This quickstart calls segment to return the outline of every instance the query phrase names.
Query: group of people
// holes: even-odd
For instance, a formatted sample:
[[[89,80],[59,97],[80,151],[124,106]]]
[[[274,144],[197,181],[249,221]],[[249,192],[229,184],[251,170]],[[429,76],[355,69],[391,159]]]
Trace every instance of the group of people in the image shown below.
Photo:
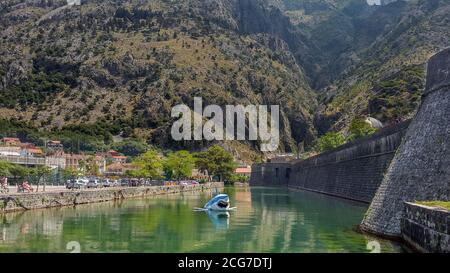
[[[7,193],[9,191],[7,177],[1,177],[0,180],[0,193]]]
[[[25,182],[19,183],[17,185],[17,192],[33,192],[34,190],[32,186],[30,185],[28,181],[23,181]],[[6,177],[0,177],[0,193],[8,193],[9,191],[8,182],[8,178]]]

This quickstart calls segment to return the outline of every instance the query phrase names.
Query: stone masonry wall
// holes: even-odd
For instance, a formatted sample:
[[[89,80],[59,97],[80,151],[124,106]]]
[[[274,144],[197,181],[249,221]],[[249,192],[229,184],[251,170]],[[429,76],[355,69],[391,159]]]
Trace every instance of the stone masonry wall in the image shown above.
[[[263,163],[261,164],[254,164],[252,167],[252,171],[250,179],[250,184],[253,186],[287,186],[289,175],[286,171],[290,168],[290,164],[284,163]]]
[[[217,188],[223,188],[223,183],[209,183],[197,185],[179,186],[161,186],[139,187],[127,187],[95,189],[73,190],[67,190],[56,192],[24,193],[18,194],[0,195],[0,212],[8,212],[20,210],[24,210],[66,206],[72,206],[82,204],[109,201],[119,199],[148,196],[152,195],[169,194],[190,191],[199,191]]]
[[[340,197],[370,203],[383,178],[385,172],[394,156],[396,150],[400,144],[409,123],[405,122],[392,127],[388,127],[371,136],[343,146],[337,149],[306,160],[294,163],[294,167],[292,176],[287,185],[291,188],[296,188],[309,190]]]
[[[421,252],[444,253],[450,253],[450,210],[435,208],[409,203],[405,203],[403,216],[401,220],[401,230],[402,238],[413,247]]]
[[[428,68],[426,89],[420,109],[409,127],[403,143],[399,149],[380,187],[377,192],[361,225],[363,230],[373,233],[386,236],[400,237],[400,223],[404,210],[404,202],[419,200],[450,200],[450,194],[450,62],[450,48],[431,58],[428,64]]]
[[[253,165],[250,185],[282,186],[313,191],[363,202],[370,203],[383,178],[385,172],[402,140],[410,122],[405,122],[384,129],[371,136],[349,143],[329,152],[321,154],[306,160],[301,160],[288,163],[266,163]]]

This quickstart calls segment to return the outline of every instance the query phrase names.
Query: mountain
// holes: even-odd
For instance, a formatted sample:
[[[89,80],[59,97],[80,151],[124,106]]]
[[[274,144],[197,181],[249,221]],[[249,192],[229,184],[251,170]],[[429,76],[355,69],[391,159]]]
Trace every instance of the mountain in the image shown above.
[[[382,6],[369,6],[365,0],[276,0],[274,5],[278,6],[290,20],[292,24],[302,29],[306,36],[315,46],[311,53],[316,56],[313,67],[303,67],[309,77],[310,86],[319,94],[319,107],[315,115],[315,127],[320,136],[330,130],[345,132],[353,117],[370,115],[387,124],[412,117],[420,103],[425,77],[425,65],[430,56],[450,45],[450,22],[446,15],[450,9],[450,0],[433,0],[395,1],[384,2]]]
[[[281,151],[295,151],[298,142],[303,141],[310,147],[316,137],[330,130],[345,131],[354,117],[371,114],[386,123],[412,116],[420,102],[425,72],[425,63],[429,56],[449,45],[450,29],[450,0],[429,0],[399,1],[382,6],[370,6],[363,0],[103,0],[82,1],[82,6],[68,6],[65,0],[12,0],[0,3],[0,112],[5,119],[14,118],[40,130],[55,131],[77,128],[84,132],[83,126],[101,124],[100,128],[115,128],[109,134],[143,139],[153,144],[172,149],[183,148],[200,149],[209,143],[173,142],[167,137],[172,121],[170,115],[171,107],[182,102],[192,106],[194,96],[201,96],[205,104],[279,104],[281,109]],[[244,145],[232,142],[224,144],[237,153],[254,154],[260,144],[248,142]]]
[[[65,6],[65,1],[11,1],[3,4],[0,15],[2,34],[0,70],[1,86],[0,110],[4,116],[32,122],[35,126],[50,130],[73,124],[85,124],[101,122],[121,125],[124,137],[133,136],[147,139],[152,143],[171,148],[177,148],[180,144],[170,141],[166,134],[170,131],[172,106],[182,103],[192,105],[194,96],[201,96],[205,104],[279,104],[281,108],[282,148],[289,151],[296,147],[296,139],[313,140],[316,134],[313,124],[313,114],[317,105],[316,95],[310,87],[301,68],[283,38],[298,42],[298,50],[302,47],[300,35],[279,10],[269,10],[255,1],[119,1],[99,0],[86,2],[79,6]],[[191,148],[196,143],[182,144]]]
[[[333,83],[322,89],[320,93],[321,108],[316,116],[316,127],[320,134],[331,129],[340,131],[347,126],[354,116],[370,115],[386,123],[391,123],[401,119],[411,118],[415,113],[420,103],[425,77],[426,63],[431,56],[450,45],[450,21],[448,17],[450,10],[450,1],[429,0],[431,1],[398,1],[385,6],[377,7],[363,25],[367,30],[382,18],[389,18],[380,21],[387,23],[382,27],[374,28],[377,37],[369,42],[355,47],[353,51],[354,61],[344,61],[345,67]]]

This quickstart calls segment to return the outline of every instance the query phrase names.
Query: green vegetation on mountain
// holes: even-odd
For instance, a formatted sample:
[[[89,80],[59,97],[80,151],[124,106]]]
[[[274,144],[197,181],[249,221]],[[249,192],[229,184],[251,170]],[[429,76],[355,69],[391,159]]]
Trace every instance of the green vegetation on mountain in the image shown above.
[[[277,104],[281,106],[281,146],[283,150],[294,150],[297,138],[312,141],[316,135],[313,124],[313,114],[317,105],[315,96],[295,58],[281,38],[264,33],[246,33],[237,26],[244,24],[232,15],[232,8],[220,1],[104,1],[97,0],[84,3],[80,8],[65,8],[54,14],[55,8],[62,6],[64,1],[42,1],[18,4],[21,0],[9,4],[1,11],[2,39],[1,54],[7,57],[0,62],[1,73],[6,75],[0,83],[1,100],[0,109],[5,117],[16,117],[22,121],[26,121],[43,130],[73,130],[76,134],[91,135],[90,124],[102,142],[109,143],[112,136],[118,134],[122,137],[145,139],[151,144],[164,147],[198,149],[204,144],[194,143],[176,143],[167,137],[172,120],[170,116],[171,107],[181,103],[192,105],[194,96],[201,96],[206,104]],[[258,143],[246,143],[252,149],[258,149]],[[209,12],[213,6],[217,12]],[[110,126],[115,129],[103,131]],[[215,2],[222,8],[217,10]]]
[[[348,138],[349,142],[370,135],[376,132],[377,130],[369,125],[364,119],[359,118],[355,118],[351,123],[349,129],[350,136],[349,134]]]
[[[385,6],[368,6],[364,0],[211,0],[204,1],[160,0],[96,0],[84,2],[80,7],[68,7],[63,0],[13,0],[0,3],[0,103],[1,123],[0,134],[25,136],[32,141],[41,141],[48,136],[60,138],[71,151],[85,150],[92,151],[112,147],[135,155],[152,146],[170,149],[203,150],[212,144],[205,142],[175,142],[168,137],[173,119],[169,116],[172,106],[182,103],[192,106],[194,96],[201,96],[205,104],[280,104],[281,137],[280,151],[295,152],[300,141],[312,148],[317,138],[331,131],[349,136],[352,121],[369,115],[389,124],[412,117],[420,103],[425,77],[425,64],[429,57],[441,49],[450,45],[450,2],[446,0],[430,0],[398,1]],[[246,161],[258,161],[259,141],[242,143],[230,142],[223,143],[236,157]],[[119,145],[117,138],[128,143]]]
[[[315,146],[315,150],[320,153],[328,151],[336,148],[344,144],[345,144],[346,140],[345,136],[341,133],[337,132],[329,132],[317,139]]]

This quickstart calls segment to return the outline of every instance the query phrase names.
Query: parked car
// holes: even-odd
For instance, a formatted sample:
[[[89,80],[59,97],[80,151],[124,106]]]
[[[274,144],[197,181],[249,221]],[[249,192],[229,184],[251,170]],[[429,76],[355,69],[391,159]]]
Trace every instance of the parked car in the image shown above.
[[[70,179],[66,181],[65,186],[68,190],[69,189],[73,188],[73,186],[75,182],[75,180],[71,179]]]
[[[138,179],[130,179],[129,182],[129,186],[134,187],[142,186],[141,185],[141,181]]]
[[[101,181],[100,179],[99,186],[102,187],[111,187],[112,184],[110,180],[108,179],[102,179]]]
[[[86,187],[87,185],[88,180],[87,182],[85,179],[71,179],[66,182],[66,188],[69,189],[81,189]]]
[[[124,186],[122,187],[126,186],[129,186],[129,179],[125,178],[122,178],[120,181],[120,186]]]
[[[112,180],[111,183],[111,187],[116,187],[120,186],[120,184],[119,180]]]
[[[165,181],[163,180],[151,180],[150,183],[152,186],[161,186],[165,185]]]
[[[100,184],[97,179],[89,179],[89,181],[86,186],[88,187],[86,188],[97,188],[101,185]]]

